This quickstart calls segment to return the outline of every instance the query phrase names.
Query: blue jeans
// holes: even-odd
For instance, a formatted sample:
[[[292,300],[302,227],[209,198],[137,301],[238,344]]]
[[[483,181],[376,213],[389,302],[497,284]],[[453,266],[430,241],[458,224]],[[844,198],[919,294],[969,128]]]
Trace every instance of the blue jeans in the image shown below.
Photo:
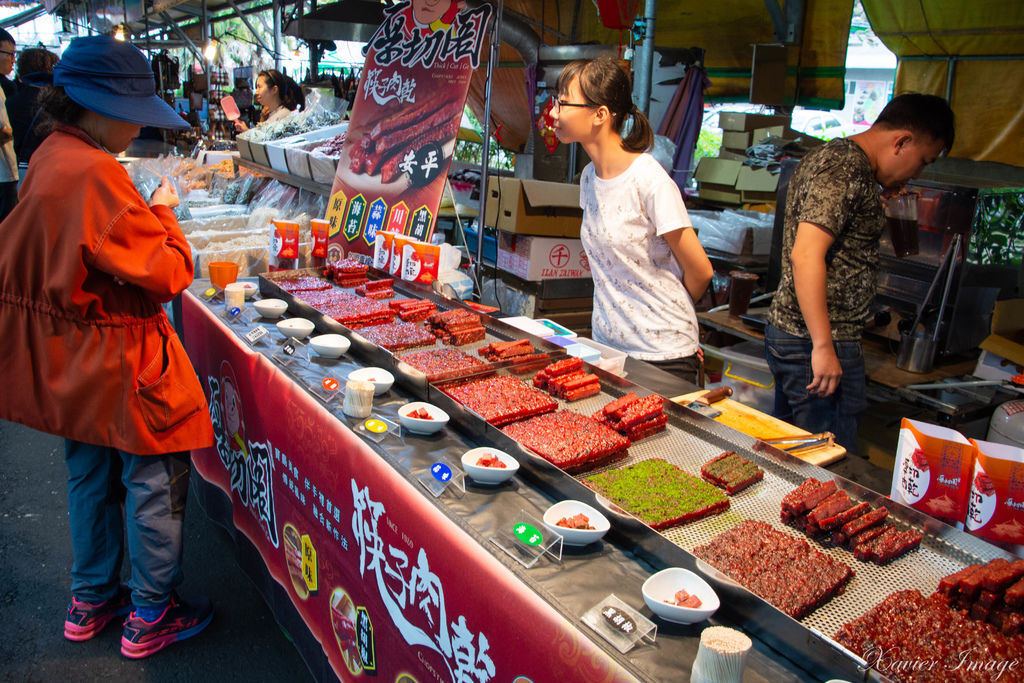
[[[189,453],[139,456],[114,449],[65,439],[65,450],[68,473],[69,518],[74,558],[72,569],[72,595],[92,604],[114,597],[118,587],[126,535],[131,563],[132,602],[139,607],[165,605],[171,593],[181,582],[182,533],[190,467]]]
[[[774,415],[812,433],[831,431],[839,444],[852,454],[856,452],[859,418],[866,406],[866,383],[864,360],[860,340],[833,341],[842,371],[839,387],[830,397],[820,397],[809,393],[807,389],[813,378],[811,363],[812,344],[810,340],[795,336],[768,325],[765,331],[766,359],[776,381]]]

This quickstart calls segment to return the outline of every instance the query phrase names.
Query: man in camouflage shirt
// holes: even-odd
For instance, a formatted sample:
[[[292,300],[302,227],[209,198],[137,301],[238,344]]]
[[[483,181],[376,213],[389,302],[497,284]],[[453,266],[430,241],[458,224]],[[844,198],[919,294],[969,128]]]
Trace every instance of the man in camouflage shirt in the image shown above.
[[[937,96],[910,94],[893,98],[870,129],[849,138],[833,140],[809,153],[796,169],[787,194],[783,241],[782,278],[769,312],[766,333],[766,358],[776,380],[775,415],[811,432],[832,431],[841,445],[855,452],[859,417],[866,404],[864,364],[860,341],[864,322],[876,291],[879,242],[885,223],[880,191],[895,192],[953,145],[954,133],[953,114],[945,100]]]

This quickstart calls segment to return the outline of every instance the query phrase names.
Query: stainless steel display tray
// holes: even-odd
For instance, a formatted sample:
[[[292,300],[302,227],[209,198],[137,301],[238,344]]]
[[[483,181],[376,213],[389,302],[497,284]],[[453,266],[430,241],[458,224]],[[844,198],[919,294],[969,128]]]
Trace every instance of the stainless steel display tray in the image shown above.
[[[514,363],[498,364],[480,372],[429,383],[423,374],[398,361],[395,354],[371,344],[358,334],[281,289],[273,280],[296,275],[316,275],[314,269],[300,271],[281,271],[260,277],[260,293],[289,301],[289,312],[311,319],[319,332],[337,332],[353,340],[353,350],[363,361],[392,370],[405,389],[445,410],[460,430],[517,456],[521,464],[520,475],[556,499],[573,498],[603,508],[612,522],[611,540],[656,566],[681,566],[707,575],[722,597],[721,614],[790,657],[809,662],[805,666],[856,679],[885,679],[858,657],[832,639],[842,625],[862,615],[895,591],[915,589],[927,595],[934,591],[940,578],[970,564],[1010,555],[985,542],[843,478],[671,402],[664,402],[669,421],[665,431],[630,445],[628,459],[572,477],[518,443],[442,391],[450,383],[496,373],[511,373]],[[779,521],[781,498],[807,477],[834,481],[854,499],[890,509],[889,521],[921,531],[925,536],[919,549],[883,567],[854,559],[852,552],[839,548],[826,548],[808,539],[819,551],[848,564],[856,573],[843,592],[798,622],[749,591],[719,574],[692,555],[692,551],[743,520],[760,520],[799,538],[807,538]],[[765,469],[765,480],[731,497],[731,508],[723,514],[658,532],[603,500],[580,481],[588,475],[658,457],[696,474],[705,462],[726,450],[735,451]],[[631,390],[643,397],[651,392],[593,366],[587,369],[601,379],[601,394],[571,403],[557,399],[561,407],[588,415]],[[560,348],[486,315],[480,315],[488,336],[483,342],[457,347],[470,353],[493,341],[528,337],[537,349],[552,353],[552,361],[565,356]],[[428,288],[395,280],[396,296],[431,299],[440,311],[467,306],[438,295]],[[536,371],[514,375],[529,382]]]

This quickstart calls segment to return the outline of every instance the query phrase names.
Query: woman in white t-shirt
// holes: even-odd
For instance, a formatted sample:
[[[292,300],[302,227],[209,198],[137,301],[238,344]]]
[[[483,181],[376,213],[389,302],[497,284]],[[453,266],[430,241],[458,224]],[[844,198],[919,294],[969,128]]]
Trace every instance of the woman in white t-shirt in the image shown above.
[[[581,176],[582,238],[595,286],[592,326],[595,339],[696,383],[699,369],[698,325],[694,305],[710,283],[714,271],[693,229],[677,186],[656,160],[645,151],[653,145],[653,133],[648,119],[632,103],[630,79],[613,59],[601,58],[571,62],[562,71],[557,84],[558,97],[552,112],[557,138],[564,143],[580,142],[591,159]],[[622,134],[627,118],[633,122],[624,139]]]

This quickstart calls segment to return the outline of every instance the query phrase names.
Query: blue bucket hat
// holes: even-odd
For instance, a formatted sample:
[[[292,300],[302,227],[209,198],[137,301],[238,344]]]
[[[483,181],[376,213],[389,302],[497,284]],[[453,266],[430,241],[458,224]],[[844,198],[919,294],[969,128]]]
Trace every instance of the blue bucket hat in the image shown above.
[[[76,37],[69,45],[54,68],[52,84],[63,87],[70,99],[88,110],[113,119],[146,126],[162,128],[189,129],[190,125],[155,93],[155,81],[151,67],[144,54],[133,45],[107,36]]]

